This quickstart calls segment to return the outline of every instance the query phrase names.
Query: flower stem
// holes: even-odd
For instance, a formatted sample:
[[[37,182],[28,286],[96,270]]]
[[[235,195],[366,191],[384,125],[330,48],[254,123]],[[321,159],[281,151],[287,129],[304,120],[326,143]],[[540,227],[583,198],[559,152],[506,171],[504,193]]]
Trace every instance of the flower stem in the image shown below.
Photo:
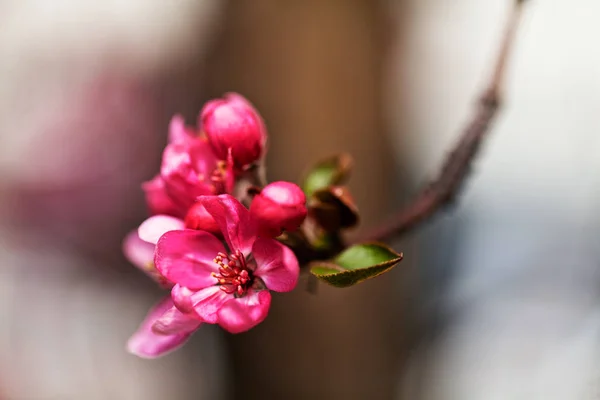
[[[355,242],[362,242],[368,240],[389,240],[411,231],[446,207],[453,204],[468,175],[471,165],[477,154],[480,147],[501,104],[501,95],[508,57],[513,44],[523,6],[524,0],[514,0],[514,5],[497,58],[490,81],[477,103],[475,114],[464,130],[460,138],[454,148],[447,157],[438,177],[430,183],[416,196],[412,202],[403,208],[394,216],[388,219],[388,221],[359,237]]]

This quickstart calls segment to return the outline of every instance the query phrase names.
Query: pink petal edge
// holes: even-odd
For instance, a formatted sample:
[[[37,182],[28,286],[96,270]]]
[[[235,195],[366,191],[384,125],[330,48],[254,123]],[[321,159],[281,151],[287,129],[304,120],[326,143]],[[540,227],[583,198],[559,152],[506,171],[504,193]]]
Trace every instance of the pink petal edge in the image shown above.
[[[268,290],[256,291],[251,289],[246,296],[239,298],[234,298],[225,303],[218,311],[218,324],[224,329],[231,333],[240,333],[248,330],[254,327],[260,323],[267,317],[271,301],[271,295]]]
[[[127,351],[139,357],[151,359],[163,356],[183,345],[191,335],[193,331],[171,335],[161,335],[153,332],[152,327],[157,318],[163,315],[165,312],[174,306],[170,297],[166,297],[151,309],[138,329],[130,338],[127,343]]]
[[[149,243],[156,244],[162,235],[169,231],[182,230],[184,229],[184,221],[178,218],[165,215],[156,215],[147,219],[139,226],[138,231],[139,237],[143,240]]]
[[[174,307],[170,308],[160,317],[155,321],[151,328],[154,333],[165,335],[182,334],[194,331],[199,327],[202,322],[192,314],[185,314]]]
[[[298,260],[291,249],[274,239],[262,238],[258,238],[254,243],[252,251],[257,264],[254,274],[262,279],[266,286],[271,290],[279,292],[288,292],[294,289],[297,284],[300,272]]]

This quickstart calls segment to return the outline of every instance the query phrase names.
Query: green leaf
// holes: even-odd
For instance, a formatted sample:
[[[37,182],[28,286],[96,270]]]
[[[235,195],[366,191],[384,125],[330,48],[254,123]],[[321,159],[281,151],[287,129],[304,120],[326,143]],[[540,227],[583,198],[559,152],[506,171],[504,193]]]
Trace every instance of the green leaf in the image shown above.
[[[311,263],[311,273],[321,280],[335,287],[347,287],[355,285],[368,279],[373,278],[389,271],[402,260],[403,255],[398,253],[382,244],[376,243],[366,243],[352,246],[343,251],[339,255],[329,262],[321,261]]]
[[[303,190],[309,198],[315,191],[326,188],[333,185],[337,185],[343,182],[349,174],[352,164],[352,160],[351,156],[345,153],[343,153],[318,162],[308,173],[307,173],[303,181]]]

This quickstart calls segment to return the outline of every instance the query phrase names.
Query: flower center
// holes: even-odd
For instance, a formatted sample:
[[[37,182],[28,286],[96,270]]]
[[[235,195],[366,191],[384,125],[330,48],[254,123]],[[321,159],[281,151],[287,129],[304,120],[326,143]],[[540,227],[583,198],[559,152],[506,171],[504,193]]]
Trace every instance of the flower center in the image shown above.
[[[253,277],[252,270],[248,266],[244,256],[238,249],[236,252],[230,255],[221,252],[215,257],[214,262],[219,265],[218,273],[212,273],[212,276],[217,279],[217,284],[220,285],[220,289],[229,294],[234,294],[238,296],[243,296],[253,283]]]

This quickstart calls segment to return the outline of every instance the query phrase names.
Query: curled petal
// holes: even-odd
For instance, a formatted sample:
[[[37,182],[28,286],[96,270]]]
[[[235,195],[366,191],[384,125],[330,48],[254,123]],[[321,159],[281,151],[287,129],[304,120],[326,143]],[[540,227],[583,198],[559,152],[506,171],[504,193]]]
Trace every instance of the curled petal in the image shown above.
[[[188,314],[193,312],[193,302],[192,295],[196,292],[176,283],[171,291],[171,297],[174,303],[175,307],[183,313]]]
[[[191,289],[201,289],[212,285],[216,282],[210,273],[218,271],[218,265],[213,261],[217,254],[225,251],[223,244],[215,237],[208,232],[189,230],[179,230],[165,233],[158,241],[155,253],[155,264],[159,272],[169,280]]]
[[[133,354],[143,358],[156,358],[164,355],[178,348],[185,343],[194,330],[188,332],[169,335],[164,335],[153,332],[152,327],[157,319],[174,306],[170,297],[167,297],[152,308],[136,332],[132,335],[127,344],[127,350]]]
[[[184,229],[184,221],[177,218],[164,215],[156,215],[145,220],[138,229],[138,233],[140,238],[145,241],[154,244],[156,244],[161,236],[165,233],[171,231]]]
[[[254,274],[262,279],[266,286],[271,290],[279,292],[287,292],[293,290],[298,281],[299,273],[299,263],[293,251],[286,246],[273,239],[259,238],[254,243],[252,251],[257,265]]]
[[[216,196],[199,196],[198,200],[212,216],[219,226],[228,245],[231,251],[240,250],[244,255],[248,255],[256,238],[256,230],[254,222],[251,218],[248,210],[236,199],[232,196],[227,194]]]
[[[251,289],[246,296],[239,298],[234,298],[225,303],[218,311],[218,324],[224,329],[232,333],[240,333],[249,330],[264,320],[268,314],[271,301],[271,295],[268,290],[255,291]]]
[[[195,315],[185,314],[180,311],[177,308],[173,307],[168,310],[159,318],[155,321],[152,327],[152,331],[157,334],[168,335],[187,333],[196,330],[202,322],[202,321],[195,317]]]

